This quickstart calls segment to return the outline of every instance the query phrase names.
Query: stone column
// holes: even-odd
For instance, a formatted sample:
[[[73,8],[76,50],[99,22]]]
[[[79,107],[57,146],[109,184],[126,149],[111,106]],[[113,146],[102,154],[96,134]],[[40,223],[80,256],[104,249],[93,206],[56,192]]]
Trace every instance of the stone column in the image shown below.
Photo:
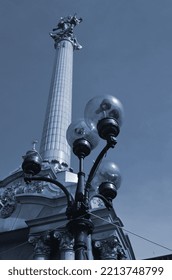
[[[73,260],[75,259],[74,248],[73,250],[74,244],[74,240],[71,234],[67,231],[59,232],[60,231],[56,231],[54,232],[54,236],[58,241],[59,251],[59,255],[61,260]]]
[[[81,22],[81,19],[77,19],[76,16],[70,17],[61,19],[57,26],[50,35],[54,39],[55,43],[56,54],[49,95],[46,114],[44,124],[40,148],[40,153],[43,159],[52,162],[57,162],[66,166],[70,166],[70,148],[66,140],[66,131],[71,122],[72,104],[72,85],[73,63],[73,50],[82,48],[78,43],[73,33],[74,27]]]
[[[50,251],[51,251],[49,242],[50,238],[49,234],[46,234],[42,235],[30,235],[28,241],[33,245],[34,249],[33,259],[36,260],[48,260],[50,255]]]
[[[72,80],[73,58],[73,46],[71,42],[67,41],[61,41],[58,45],[56,52],[55,62],[51,84],[50,91],[47,108],[44,125],[42,137],[40,153],[43,159],[51,161],[56,160],[61,163],[65,163],[70,166],[70,148],[66,140],[66,131],[71,121],[72,94]]]

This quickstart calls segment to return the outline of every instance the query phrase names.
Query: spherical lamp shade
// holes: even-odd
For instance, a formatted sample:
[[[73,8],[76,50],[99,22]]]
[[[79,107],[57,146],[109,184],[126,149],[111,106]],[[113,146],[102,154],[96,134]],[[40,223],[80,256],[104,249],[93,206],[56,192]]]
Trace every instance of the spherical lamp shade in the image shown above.
[[[98,170],[96,175],[97,179],[97,181],[99,185],[105,182],[108,182],[114,184],[117,190],[119,189],[121,182],[121,176],[120,171],[117,165],[113,162],[106,160],[104,160],[100,166]]]
[[[98,135],[94,129],[90,129],[83,119],[81,119],[77,121],[70,124],[67,130],[66,136],[68,144],[73,148],[74,153],[78,155],[78,151],[79,153],[80,149],[83,149],[83,152],[87,154],[85,155],[88,155],[90,151],[96,147],[99,141],[99,139]]]
[[[118,99],[113,96],[109,95],[105,96],[101,96],[95,97],[88,102],[86,106],[84,114],[87,125],[92,128],[97,129],[100,136],[101,137],[105,139],[108,134],[110,134],[116,136],[118,135],[121,124],[122,126],[123,112],[123,107],[121,103]],[[113,131],[112,129],[113,126]]]
[[[96,182],[96,185],[99,186],[98,189],[99,194],[105,197],[108,201],[112,202],[112,200],[116,197],[117,193],[118,188],[119,189],[121,181],[121,177],[119,169],[115,163],[108,161],[104,161],[99,168],[95,177],[92,183]]]

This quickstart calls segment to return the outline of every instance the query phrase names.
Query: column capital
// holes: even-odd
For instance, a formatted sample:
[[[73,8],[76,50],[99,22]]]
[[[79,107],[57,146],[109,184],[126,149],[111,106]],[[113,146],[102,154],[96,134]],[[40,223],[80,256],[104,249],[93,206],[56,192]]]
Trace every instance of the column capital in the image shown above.
[[[105,239],[98,240],[94,240],[93,243],[93,249],[95,253],[96,257],[98,254],[98,259],[107,260],[105,259],[110,259],[117,260],[126,259],[125,253],[121,246],[117,237],[118,236],[113,235]]]
[[[56,238],[58,240],[59,244],[59,250],[73,250],[74,242],[73,236],[72,236],[70,232],[66,231],[61,231],[63,232],[58,231],[54,231],[54,238]]]
[[[28,242],[34,246],[34,259],[37,260],[44,260],[49,259],[50,249],[50,236],[48,232],[44,232],[46,233],[34,234],[30,234],[28,240]]]
[[[57,239],[58,242],[59,254],[61,260],[74,260],[74,241],[73,237],[70,232],[66,231],[54,231],[54,238]]]

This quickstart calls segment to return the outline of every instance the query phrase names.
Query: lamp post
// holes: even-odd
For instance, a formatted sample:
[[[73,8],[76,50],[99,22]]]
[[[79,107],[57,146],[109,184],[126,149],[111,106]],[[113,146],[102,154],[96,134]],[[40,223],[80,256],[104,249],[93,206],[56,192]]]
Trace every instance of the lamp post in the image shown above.
[[[108,163],[103,168],[103,164],[98,168],[104,156],[108,151],[109,149],[114,148],[117,142],[116,139],[120,131],[120,127],[122,123],[123,109],[119,100],[112,96],[109,95],[92,98],[87,104],[85,110],[85,120],[80,120],[71,124],[68,128],[66,136],[67,140],[79,162],[78,179],[75,193],[73,196],[66,187],[55,179],[52,179],[48,177],[38,176],[41,169],[42,159],[38,152],[33,147],[33,150],[26,153],[22,166],[25,176],[25,182],[36,181],[42,181],[49,182],[56,185],[63,191],[67,199],[66,214],[68,221],[66,226],[69,232],[73,235],[75,243],[74,242],[75,260],[83,260],[87,259],[87,241],[88,235],[93,233],[94,225],[90,217],[89,210],[91,209],[91,205],[90,201],[93,197],[97,197],[103,201],[109,211],[112,207],[112,200],[117,196],[117,191],[120,185],[120,174],[118,169],[114,163]],[[90,170],[87,180],[85,179],[84,164],[84,160],[98,144],[99,138],[105,140],[106,144],[98,156]],[[91,187],[94,187],[94,179],[96,175],[99,182],[98,191],[90,198]]]

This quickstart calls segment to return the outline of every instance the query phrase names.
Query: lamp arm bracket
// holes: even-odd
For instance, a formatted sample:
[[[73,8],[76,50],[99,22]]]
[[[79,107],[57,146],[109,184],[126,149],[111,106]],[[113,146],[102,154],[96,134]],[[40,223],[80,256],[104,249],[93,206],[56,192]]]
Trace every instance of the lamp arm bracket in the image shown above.
[[[92,167],[88,176],[88,178],[86,182],[86,188],[90,189],[91,182],[93,179],[102,160],[105,155],[110,148],[114,148],[114,147],[117,142],[116,143],[116,138],[112,137],[110,137],[109,140],[106,145],[102,150],[96,159]]]

